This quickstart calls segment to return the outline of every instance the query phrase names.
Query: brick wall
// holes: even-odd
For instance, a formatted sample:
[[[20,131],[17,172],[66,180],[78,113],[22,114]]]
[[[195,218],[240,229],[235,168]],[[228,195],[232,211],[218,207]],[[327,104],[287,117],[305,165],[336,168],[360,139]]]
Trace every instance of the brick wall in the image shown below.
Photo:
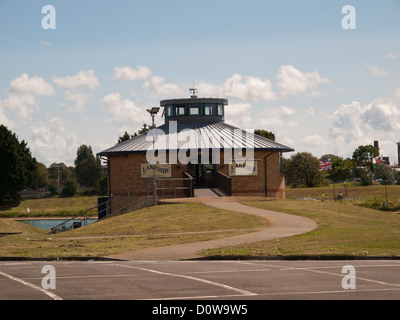
[[[267,159],[267,176],[268,196],[281,198],[285,198],[285,182],[284,177],[280,172],[280,161],[279,152],[275,151],[260,151],[254,150],[254,157],[258,164],[258,175],[254,176],[232,176],[232,195],[265,195],[265,156],[269,155]],[[131,154],[109,155],[111,193],[113,197],[120,196],[130,189],[149,188],[149,195],[152,195],[152,178],[141,178],[140,167],[141,163],[147,163],[146,153],[133,153]],[[188,167],[185,165],[172,165],[172,178],[182,178],[184,172]],[[165,197],[171,197],[175,196],[174,191],[170,190],[175,186],[172,182],[164,181],[159,185],[165,188],[163,191]],[[224,163],[224,154],[221,152],[220,164],[217,165],[217,170],[228,175],[228,165]],[[184,191],[177,191],[177,196],[184,196]],[[184,182],[177,182],[179,187]]]
[[[258,195],[265,196],[265,158],[268,154],[267,161],[267,180],[268,196],[270,197],[285,198],[285,183],[284,176],[280,172],[280,156],[278,151],[260,151],[254,150],[254,158],[258,164],[258,174],[255,176],[232,176],[232,195]],[[228,175],[228,165],[217,165],[217,170],[227,175]],[[223,156],[221,153],[221,161],[223,164]]]
[[[133,153],[131,154],[109,155],[110,176],[111,192],[112,196],[119,196],[126,193],[130,188],[132,191],[142,189],[149,189],[149,194],[152,195],[152,190],[153,178],[141,178],[141,173],[140,171],[142,163],[147,163],[146,154],[144,153]],[[174,183],[163,180],[158,184],[163,188],[164,193],[173,195],[174,191],[168,190],[176,186],[181,188],[183,185],[183,181],[179,181]],[[183,174],[186,169],[186,165],[172,165],[172,178],[183,178]]]

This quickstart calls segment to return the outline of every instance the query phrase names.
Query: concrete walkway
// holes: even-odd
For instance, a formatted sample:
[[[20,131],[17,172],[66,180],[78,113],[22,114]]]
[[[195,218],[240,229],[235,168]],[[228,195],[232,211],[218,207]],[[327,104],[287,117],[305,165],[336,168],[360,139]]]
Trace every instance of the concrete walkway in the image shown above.
[[[234,246],[249,243],[291,236],[311,231],[317,227],[317,223],[314,220],[304,217],[271,211],[242,205],[233,198],[229,197],[218,197],[216,194],[215,197],[209,197],[205,198],[201,197],[177,199],[172,199],[168,201],[173,203],[182,202],[201,202],[207,205],[222,209],[260,216],[268,220],[269,226],[255,232],[213,240],[197,242],[153,248],[137,250],[132,252],[112,256],[109,258],[114,258],[130,260],[180,260],[198,258],[202,257],[197,253],[202,250],[219,248],[227,246]]]

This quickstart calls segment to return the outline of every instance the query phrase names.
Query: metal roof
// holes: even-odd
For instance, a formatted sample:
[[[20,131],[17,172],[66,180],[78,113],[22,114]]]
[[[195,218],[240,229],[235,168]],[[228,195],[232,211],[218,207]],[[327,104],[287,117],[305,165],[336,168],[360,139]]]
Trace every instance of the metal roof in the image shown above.
[[[290,152],[295,150],[274,141],[246,131],[223,122],[212,123],[208,122],[182,122],[170,121],[165,124],[144,134],[132,138],[103,151],[97,154],[103,156],[122,153],[131,153],[146,152],[153,149],[153,133],[155,138],[154,148],[159,151],[199,149],[224,149],[247,148],[254,148],[254,150],[275,150],[283,152]]]

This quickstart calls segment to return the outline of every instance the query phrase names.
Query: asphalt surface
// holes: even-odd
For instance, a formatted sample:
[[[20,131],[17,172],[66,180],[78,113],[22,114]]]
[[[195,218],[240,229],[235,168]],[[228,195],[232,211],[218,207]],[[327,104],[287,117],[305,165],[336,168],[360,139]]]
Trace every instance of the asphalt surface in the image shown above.
[[[190,200],[199,201],[220,208],[264,216],[269,222],[268,228],[245,235],[206,242],[196,243],[132,252],[119,256],[107,261],[0,261],[0,301],[45,301],[56,300],[83,301],[94,300],[125,301],[132,300],[141,302],[135,305],[134,313],[143,311],[146,318],[163,315],[172,315],[178,317],[193,315],[215,315],[218,310],[210,309],[211,301],[225,303],[223,306],[241,306],[240,315],[260,314],[250,310],[254,305],[247,305],[250,301],[287,300],[400,300],[400,260],[300,260],[296,261],[280,260],[248,260],[224,261],[192,260],[198,258],[198,250],[282,237],[307,232],[317,227],[316,223],[309,219],[243,206],[231,199],[215,197],[200,198]],[[225,315],[232,315],[232,310],[224,309]],[[196,301],[196,305],[184,305],[191,301]],[[33,309],[24,310],[30,315]],[[228,299],[234,304],[226,304]],[[12,310],[17,307],[11,304]]]
[[[269,260],[241,261],[60,261],[0,261],[0,300],[176,300],[307,300],[357,300],[361,299],[386,300],[398,300],[400,296],[400,260],[301,261]],[[348,265],[351,269],[342,269]]]

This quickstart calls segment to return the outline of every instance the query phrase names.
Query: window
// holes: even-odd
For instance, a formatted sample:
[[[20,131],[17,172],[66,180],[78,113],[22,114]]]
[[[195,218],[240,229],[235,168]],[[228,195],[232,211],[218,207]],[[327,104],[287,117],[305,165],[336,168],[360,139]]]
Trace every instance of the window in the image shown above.
[[[198,104],[194,104],[196,105],[190,105],[190,108],[189,109],[190,115],[199,115],[200,113],[200,105]]]
[[[166,117],[170,117],[173,116],[173,111],[172,113],[173,109],[172,110],[173,106],[169,105],[167,105],[165,111]]]
[[[185,114],[185,106],[183,105],[178,105],[176,106],[175,115],[178,116],[184,116]]]
[[[204,109],[204,115],[212,115],[213,104],[205,104]]]
[[[222,104],[218,104],[218,110],[217,108],[218,112],[218,116],[222,116],[223,114],[223,105]]]

